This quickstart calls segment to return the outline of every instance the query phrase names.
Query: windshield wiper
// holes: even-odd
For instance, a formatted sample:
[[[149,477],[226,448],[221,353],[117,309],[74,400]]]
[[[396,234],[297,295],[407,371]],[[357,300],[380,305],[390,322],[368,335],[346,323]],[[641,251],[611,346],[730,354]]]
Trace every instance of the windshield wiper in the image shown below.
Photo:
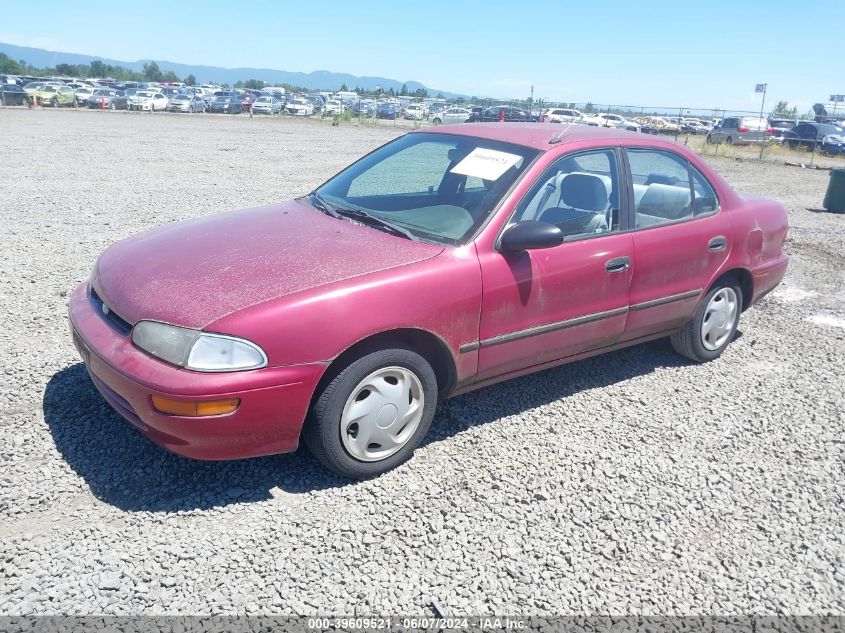
[[[361,223],[394,235],[406,238],[413,241],[418,239],[407,230],[397,226],[379,217],[357,209],[352,209],[336,208],[335,212],[340,215],[357,221]]]
[[[343,217],[334,209],[334,207],[327,202],[314,191],[309,194],[309,201],[314,207],[328,215],[337,218]]]
[[[326,214],[336,218],[340,218],[345,217],[379,230],[417,242],[417,238],[410,232],[383,219],[360,210],[354,209],[339,208],[335,207],[326,201],[314,191],[309,194],[311,204]]]

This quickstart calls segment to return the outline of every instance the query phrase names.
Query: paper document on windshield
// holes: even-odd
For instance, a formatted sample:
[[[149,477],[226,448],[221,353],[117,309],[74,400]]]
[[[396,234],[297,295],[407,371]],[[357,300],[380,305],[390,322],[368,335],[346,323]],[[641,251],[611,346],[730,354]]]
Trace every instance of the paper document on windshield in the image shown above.
[[[521,156],[491,149],[481,148],[476,148],[459,162],[456,166],[451,169],[452,173],[469,176],[491,181],[497,180],[506,171],[520,160]]]

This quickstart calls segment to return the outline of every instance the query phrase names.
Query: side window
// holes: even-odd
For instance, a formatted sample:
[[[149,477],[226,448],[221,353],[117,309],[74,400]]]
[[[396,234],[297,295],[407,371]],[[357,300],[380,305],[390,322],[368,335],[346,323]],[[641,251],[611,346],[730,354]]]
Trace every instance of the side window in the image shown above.
[[[693,204],[693,212],[696,217],[712,213],[718,210],[719,203],[714,189],[707,180],[694,166],[690,165],[690,173],[692,177],[693,193],[694,197]]]
[[[619,219],[619,180],[616,155],[610,148],[566,156],[558,160],[538,180],[518,207],[514,218],[515,222],[534,220],[558,225],[568,239],[577,239],[620,230]]]
[[[693,217],[692,192],[687,161],[673,153],[655,150],[640,150],[632,149],[627,152],[632,177],[635,212],[635,227],[640,228],[670,223]]]

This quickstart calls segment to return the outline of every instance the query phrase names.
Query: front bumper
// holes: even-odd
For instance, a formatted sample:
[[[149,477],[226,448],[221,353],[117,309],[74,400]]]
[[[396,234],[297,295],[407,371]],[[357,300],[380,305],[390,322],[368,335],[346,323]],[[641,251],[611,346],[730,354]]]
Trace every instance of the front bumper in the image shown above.
[[[253,371],[218,373],[193,372],[175,367],[148,355],[134,346],[129,337],[110,323],[96,307],[87,290],[87,283],[83,283],[74,291],[69,303],[69,315],[74,342],[98,391],[117,412],[158,445],[180,455],[200,460],[227,460],[296,451],[300,433],[313,392],[327,365],[320,363],[267,368]],[[203,417],[191,417],[163,414],[152,406],[153,395],[166,398],[190,401],[238,398],[241,405],[231,414]]]

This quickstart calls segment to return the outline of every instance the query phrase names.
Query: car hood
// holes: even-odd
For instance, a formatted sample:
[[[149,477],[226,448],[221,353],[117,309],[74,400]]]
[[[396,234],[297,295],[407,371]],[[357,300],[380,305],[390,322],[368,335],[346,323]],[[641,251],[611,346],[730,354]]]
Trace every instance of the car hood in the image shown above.
[[[156,320],[192,328],[202,328],[219,319],[242,309],[277,298],[355,277],[427,259],[443,251],[443,247],[405,239],[345,220],[332,218],[301,202],[293,201],[282,204],[233,212],[165,226],[133,236],[109,247],[101,256],[92,275],[92,286],[103,301],[120,317],[132,323],[142,320]]]

